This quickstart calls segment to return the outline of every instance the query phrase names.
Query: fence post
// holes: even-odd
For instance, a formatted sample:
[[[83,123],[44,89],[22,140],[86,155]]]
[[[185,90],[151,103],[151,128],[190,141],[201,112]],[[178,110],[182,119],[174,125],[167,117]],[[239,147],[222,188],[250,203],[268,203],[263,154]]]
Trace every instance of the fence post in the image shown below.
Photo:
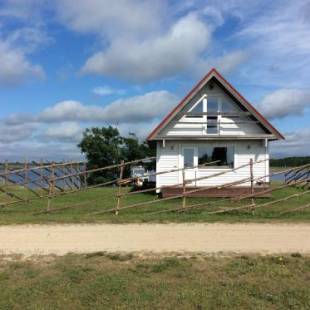
[[[4,170],[5,174],[4,179],[4,185],[7,185],[8,183],[8,177],[9,167],[8,160],[6,160],[4,166]]]
[[[39,172],[40,170],[40,181],[42,188],[44,185],[44,181],[43,168],[43,164],[44,166],[43,161],[44,160],[40,159],[40,164],[39,162],[40,167]]]
[[[86,189],[87,187],[87,166],[85,161],[84,163],[84,169],[83,167],[84,171],[84,175],[83,173],[84,177],[84,185]]]
[[[25,160],[24,167],[24,186],[27,186],[28,184],[28,164],[27,160]]]
[[[121,192],[121,181],[123,177],[124,167],[124,160],[121,161],[120,172],[118,186],[117,204],[116,211],[115,210],[115,215],[118,215],[119,211],[118,209],[120,208],[121,196],[120,198]]]
[[[251,157],[249,164],[250,170],[250,174],[251,190],[251,195],[255,194],[254,193],[254,181],[253,164],[253,160]],[[255,207],[254,209],[255,202],[254,197],[253,195],[251,199],[252,208],[251,209],[253,215],[255,211],[254,212]]]
[[[185,173],[185,169],[183,169],[182,172],[182,182],[183,180],[182,185],[183,189],[182,204],[182,208],[186,208],[186,195],[185,197],[186,187]]]
[[[73,169],[73,160],[70,160],[69,171],[70,169],[70,174],[72,174],[74,170]],[[75,187],[74,176],[73,176],[71,177],[70,178],[71,184],[74,188]]]
[[[51,204],[53,195],[54,195],[55,179],[55,164],[53,161],[51,168],[51,174],[49,180],[49,193],[48,195],[47,210],[45,211],[49,212],[51,208]]]

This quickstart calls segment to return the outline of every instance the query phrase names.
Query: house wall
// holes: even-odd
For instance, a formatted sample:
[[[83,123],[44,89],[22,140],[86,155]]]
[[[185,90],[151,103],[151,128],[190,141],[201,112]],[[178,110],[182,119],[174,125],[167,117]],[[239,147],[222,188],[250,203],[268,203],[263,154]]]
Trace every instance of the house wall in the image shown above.
[[[162,137],[184,137],[199,136],[204,137],[208,136],[206,128],[206,120],[202,120],[198,118],[189,118],[184,116],[184,113],[187,113],[204,95],[207,101],[211,97],[219,98],[220,102],[225,102],[231,106],[233,112],[243,112],[236,104],[231,97],[224,92],[220,87],[213,83],[213,87],[211,90],[208,82],[184,108],[183,110],[176,115],[170,124],[158,134]],[[256,135],[265,134],[264,130],[257,124],[253,122],[249,122],[251,119],[247,116],[242,116],[238,118],[220,117],[219,131],[219,135],[232,136],[237,136]],[[240,123],[241,120],[250,123]]]
[[[264,176],[269,174],[269,158],[268,145],[265,144],[265,140],[251,140],[219,141],[213,140],[215,141],[166,141],[164,148],[162,141],[157,141],[157,150],[156,171],[158,172],[170,170],[183,167],[183,161],[182,148],[185,146],[209,145],[214,146],[234,146],[234,168],[249,163],[250,159],[253,159],[253,162],[268,159],[267,161],[256,164],[253,165],[254,178]],[[211,167],[192,169],[186,169],[186,178],[189,179],[207,176],[223,171],[227,171],[228,172],[220,176],[209,178],[211,179],[200,180],[190,185],[199,186],[214,186],[241,180],[250,176],[250,168],[248,166],[234,171],[230,168]],[[177,172],[173,172],[156,176],[157,187],[159,187],[180,184],[182,183],[182,171]],[[250,186],[250,182],[239,185],[241,186]],[[268,177],[261,180],[262,181],[269,182],[269,178]]]

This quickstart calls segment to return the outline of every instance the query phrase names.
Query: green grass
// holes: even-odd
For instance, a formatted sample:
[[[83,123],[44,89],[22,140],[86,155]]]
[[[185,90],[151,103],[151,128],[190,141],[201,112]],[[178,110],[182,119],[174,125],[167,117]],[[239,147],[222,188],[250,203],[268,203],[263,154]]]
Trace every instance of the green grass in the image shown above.
[[[81,206],[56,212],[49,214],[34,214],[38,212],[46,209],[47,199],[36,200],[26,203],[14,205],[0,209],[0,225],[8,224],[37,223],[72,223],[95,222],[123,223],[134,222],[217,222],[221,221],[234,222],[300,221],[307,222],[310,220],[310,208],[300,211],[284,215],[280,215],[281,211],[287,210],[310,203],[310,194],[309,194],[270,206],[258,209],[253,214],[248,210],[232,213],[212,215],[207,212],[227,207],[235,207],[249,204],[251,200],[246,200],[239,202],[228,200],[207,208],[194,209],[183,213],[170,212],[158,214],[151,214],[154,212],[171,208],[176,208],[181,206],[181,199],[176,199],[168,201],[163,201],[147,206],[142,206],[131,209],[120,211],[119,215],[115,217],[114,213],[93,214],[91,213],[116,207],[116,200],[115,195],[118,189],[112,187],[108,188],[99,188],[66,195],[53,198],[50,208],[60,208],[82,202],[87,203]],[[285,197],[297,193],[301,193],[303,189],[296,187],[291,187],[274,192],[272,198],[255,198],[257,204],[263,203],[268,201]],[[124,206],[150,200],[158,200],[156,195],[144,193],[125,197],[121,201],[121,207]],[[187,198],[187,205],[203,202],[207,203],[218,199],[214,198]],[[14,187],[14,193],[24,197],[33,195],[31,193],[27,193],[23,187]],[[9,201],[10,199],[1,194],[0,197],[1,201]],[[130,189],[123,188],[123,192]],[[90,201],[98,199],[95,203]]]
[[[310,258],[297,254],[289,256],[276,256],[206,257],[198,255],[190,257],[157,257],[141,258],[119,254],[113,256],[100,252],[83,255],[69,255],[62,257],[41,257],[26,261],[19,260],[11,261],[0,259],[0,309],[135,309],[310,309]]]

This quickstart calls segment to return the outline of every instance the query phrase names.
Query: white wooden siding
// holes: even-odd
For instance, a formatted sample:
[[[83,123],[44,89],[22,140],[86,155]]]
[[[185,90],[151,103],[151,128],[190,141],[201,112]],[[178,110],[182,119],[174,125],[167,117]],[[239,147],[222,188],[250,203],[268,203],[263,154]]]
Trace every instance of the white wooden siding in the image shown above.
[[[179,167],[179,145],[176,143],[165,142],[165,148],[162,147],[162,143],[158,141],[157,145],[156,160],[156,172],[160,172],[175,169]],[[156,175],[156,181],[157,187],[160,186],[173,185],[178,183],[179,176],[178,172],[173,172],[160,175]]]
[[[215,84],[213,89],[209,89],[209,84],[205,85],[198,93],[180,113],[178,113],[166,128],[164,128],[160,134],[161,137],[171,137],[178,136],[187,137],[196,136],[207,137],[208,135],[206,131],[206,116],[202,119],[198,118],[191,118],[183,116],[184,113],[189,111],[199,100],[205,96],[206,98],[210,97],[219,98],[220,102],[225,102],[232,106],[233,112],[241,112],[240,108],[236,104],[225,92],[216,85]],[[237,123],[241,121],[252,121],[246,116],[242,116],[238,118],[220,117],[219,135],[238,136],[257,135],[266,133],[257,123]],[[190,124],[186,124],[187,121]]]
[[[252,158],[254,163],[257,161],[268,159],[268,160],[257,164],[253,165],[254,178],[263,177],[269,173],[269,160],[268,147],[266,147],[264,140],[243,140],[241,141],[184,141],[166,141],[165,148],[162,146],[162,142],[157,142],[157,172],[165,171],[177,168],[182,168],[182,147],[187,146],[197,146],[201,145],[220,146],[234,146],[234,166],[235,168],[248,163]],[[213,168],[209,167],[196,169],[194,174],[197,178],[211,175],[222,171],[226,171],[228,172],[220,176],[197,181],[191,185],[202,186],[214,186],[241,180],[250,176],[250,167],[248,166],[234,171],[230,168]],[[157,187],[181,184],[182,182],[182,172],[174,172],[156,176]],[[250,181],[241,185],[239,186],[250,186]],[[261,180],[262,181],[269,182],[269,178],[268,177]]]

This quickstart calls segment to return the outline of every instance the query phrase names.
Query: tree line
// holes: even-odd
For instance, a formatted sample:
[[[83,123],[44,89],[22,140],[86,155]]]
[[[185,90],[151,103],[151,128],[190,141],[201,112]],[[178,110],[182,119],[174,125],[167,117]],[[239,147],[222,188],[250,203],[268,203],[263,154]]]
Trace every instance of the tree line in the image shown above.
[[[294,156],[292,157],[288,157],[276,159],[270,159],[270,165],[273,167],[293,167],[308,164],[310,163],[310,156],[304,156],[302,157],[298,156]]]

